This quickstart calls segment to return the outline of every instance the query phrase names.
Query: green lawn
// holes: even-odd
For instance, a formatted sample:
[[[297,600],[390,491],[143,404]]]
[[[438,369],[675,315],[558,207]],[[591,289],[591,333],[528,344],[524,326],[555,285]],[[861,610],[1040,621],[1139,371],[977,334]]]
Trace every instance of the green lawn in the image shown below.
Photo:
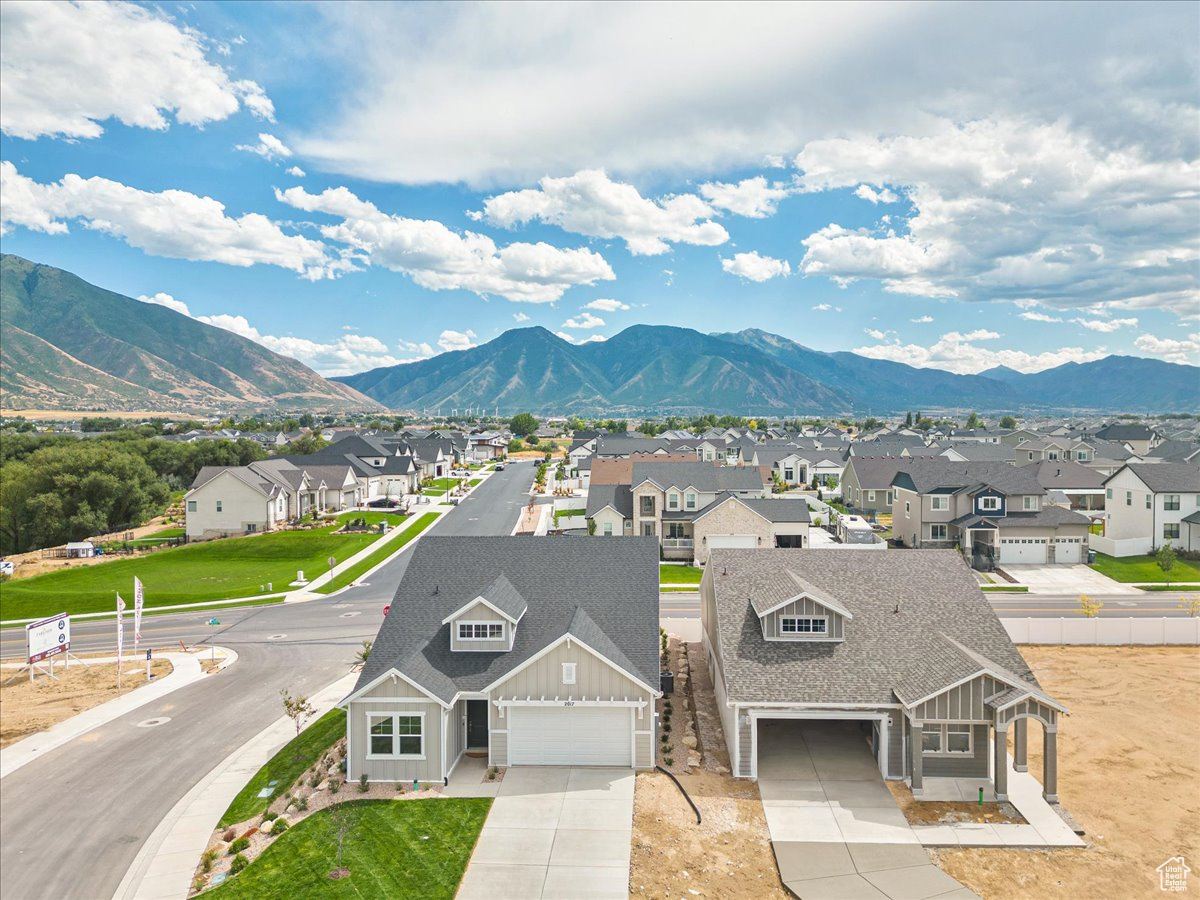
[[[1178,558],[1168,576],[1158,567],[1155,557],[1151,555],[1124,557],[1116,558],[1097,552],[1095,562],[1091,567],[1109,578],[1124,583],[1200,582],[1200,564]]]
[[[560,517],[565,517],[584,516],[586,511],[585,508],[570,508],[553,512],[553,515],[556,525]]]
[[[235,798],[222,817],[218,827],[223,828],[264,813],[272,801],[290,789],[295,780],[316,761],[331,746],[346,734],[346,714],[344,710],[334,709],[312,723],[275,754],[255,775]],[[273,781],[277,782],[271,797],[260,798],[256,795]]]
[[[183,527],[171,527],[128,542],[130,544],[139,547],[150,547],[159,545],[169,540],[182,537],[186,531]]]
[[[336,519],[339,527],[354,519],[365,519],[369,525],[376,526],[381,522],[385,521],[392,527],[402,524],[407,518],[398,514],[385,511],[373,511],[354,511],[339,514]]]
[[[434,479],[427,483],[421,485],[423,493],[444,493],[448,490],[457,486],[462,479],[447,477]]]
[[[481,478],[474,478],[470,479],[468,483],[469,487],[474,487],[481,483],[483,479]]]
[[[424,513],[397,538],[389,542],[353,566],[338,575],[330,582],[316,589],[316,593],[328,594],[349,584],[385,560],[404,546],[433,523],[439,517],[435,513]]]
[[[391,900],[453,900],[492,802],[491,798],[453,798],[402,801],[382,800],[351,801],[313,814],[276,839],[249,867],[214,890],[219,898],[287,898],[291,900],[318,898],[387,898]],[[337,857],[339,809],[350,815],[350,829],[345,839],[340,865],[351,872],[347,877],[331,881],[328,873],[340,866]]]
[[[986,593],[1028,593],[1028,586],[1022,585],[1006,585],[990,584],[981,586],[981,590]]]
[[[695,566],[660,565],[660,584],[699,584],[702,578],[703,570]]]
[[[49,574],[7,582],[0,594],[0,620],[33,618],[64,611],[76,614],[115,609],[115,593],[119,591],[131,606],[135,574],[144,583],[146,607],[211,601],[262,594],[270,582],[272,591],[285,590],[301,569],[310,579],[328,570],[327,558],[346,559],[379,538],[375,533],[333,535],[334,526],[314,530],[279,532],[241,538],[231,538],[163,550],[142,557],[67,569]]]

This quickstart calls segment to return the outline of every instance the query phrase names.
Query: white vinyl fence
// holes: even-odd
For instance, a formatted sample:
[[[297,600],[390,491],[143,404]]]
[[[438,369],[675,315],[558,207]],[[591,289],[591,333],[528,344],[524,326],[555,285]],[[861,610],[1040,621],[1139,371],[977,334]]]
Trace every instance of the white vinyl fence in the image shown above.
[[[1091,618],[1001,618],[1002,622],[1013,642],[1019,644],[1083,645],[1200,645],[1200,618],[1180,617],[1169,618],[1098,617]]]

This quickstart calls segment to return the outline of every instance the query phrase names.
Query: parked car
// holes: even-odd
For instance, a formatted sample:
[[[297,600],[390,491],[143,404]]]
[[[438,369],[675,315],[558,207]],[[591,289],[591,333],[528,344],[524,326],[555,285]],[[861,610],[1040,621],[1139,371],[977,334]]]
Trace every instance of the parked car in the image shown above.
[[[499,471],[504,471],[505,467],[505,463],[501,462],[495,465],[494,470],[498,472]]]
[[[370,502],[366,505],[371,508],[394,508],[401,505],[400,501],[392,498],[381,498]]]

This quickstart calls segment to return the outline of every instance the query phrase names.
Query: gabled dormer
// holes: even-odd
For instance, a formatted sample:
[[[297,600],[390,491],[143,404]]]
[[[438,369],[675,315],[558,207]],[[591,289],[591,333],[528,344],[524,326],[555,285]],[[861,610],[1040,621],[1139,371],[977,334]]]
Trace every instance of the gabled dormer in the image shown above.
[[[788,570],[785,575],[798,591],[782,600],[760,601],[751,596],[751,604],[759,618],[765,640],[770,641],[838,643],[845,639],[846,624],[854,618],[846,607],[829,595]]]
[[[442,623],[450,625],[450,647],[453,652],[506,652],[512,649],[517,627],[527,608],[526,601],[502,573],[477,596],[446,617]]]
[[[1007,497],[1000,491],[991,487],[986,487],[973,494],[973,511],[975,515],[993,518],[1006,516],[1007,510]]]

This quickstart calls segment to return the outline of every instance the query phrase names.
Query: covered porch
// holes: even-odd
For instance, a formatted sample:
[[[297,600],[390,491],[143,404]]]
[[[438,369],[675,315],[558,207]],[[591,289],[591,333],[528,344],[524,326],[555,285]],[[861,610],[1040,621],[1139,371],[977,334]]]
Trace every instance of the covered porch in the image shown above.
[[[663,530],[661,541],[664,559],[671,560],[692,560],[694,556],[694,539],[693,524],[691,520],[675,519],[668,518],[664,513]]]

